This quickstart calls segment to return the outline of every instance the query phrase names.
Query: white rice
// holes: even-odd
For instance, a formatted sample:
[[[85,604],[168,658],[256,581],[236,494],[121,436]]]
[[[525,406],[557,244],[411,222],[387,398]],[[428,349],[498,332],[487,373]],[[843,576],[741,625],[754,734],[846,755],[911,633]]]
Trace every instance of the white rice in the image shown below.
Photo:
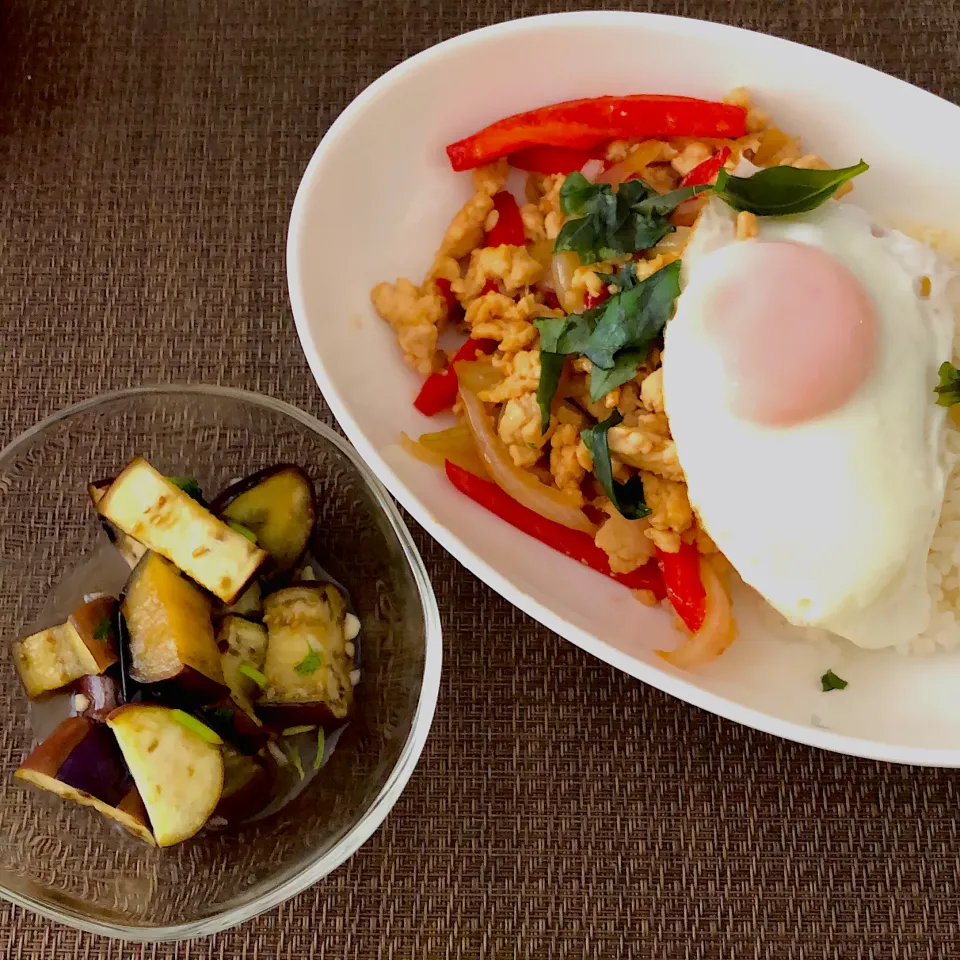
[[[952,410],[946,421],[945,447],[948,460],[956,465],[948,477],[939,523],[931,544],[927,565],[927,578],[933,604],[930,622],[926,630],[915,639],[897,647],[899,652],[922,655],[932,653],[938,649],[951,649],[960,645],[960,429],[955,425]],[[960,268],[960,235],[940,229],[907,224],[896,224],[899,230],[935,249]],[[960,356],[960,311],[958,311],[954,342],[954,363]]]

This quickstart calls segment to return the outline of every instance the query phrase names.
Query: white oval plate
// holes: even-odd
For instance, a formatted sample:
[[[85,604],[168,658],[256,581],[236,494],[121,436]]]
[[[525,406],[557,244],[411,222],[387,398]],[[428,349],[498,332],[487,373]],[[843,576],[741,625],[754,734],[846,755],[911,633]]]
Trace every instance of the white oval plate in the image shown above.
[[[400,430],[414,436],[439,426],[411,406],[420,380],[404,366],[391,332],[369,306],[369,289],[379,280],[405,276],[421,281],[451,215],[471,193],[469,176],[452,174],[442,147],[500,117],[551,102],[610,93],[664,92],[715,98],[743,84],[782,126],[839,167],[866,158],[872,171],[857,181],[855,200],[883,218],[960,225],[960,192],[953,186],[960,131],[960,109],[926,92],[858,64],[783,40],[712,23],[646,14],[593,13],[548,16],[496,25],[441,44],[399,65],[366,89],[334,123],[311,159],[297,194],[289,229],[287,263],[290,294],[301,343],[318,384],[345,432],[393,495],[446,549],[501,595],[556,632],[619,669],[699,707],[785,738],[853,755],[920,764],[960,767],[960,650],[924,659],[857,650],[848,644],[818,645],[792,637],[750,595],[737,599],[741,637],[722,658],[696,674],[677,671],[655,656],[654,649],[677,644],[666,613],[641,606],[628,591],[512,529],[451,489],[441,472],[416,461],[397,447]],[[821,693],[819,677],[829,668],[850,682],[843,692]]]

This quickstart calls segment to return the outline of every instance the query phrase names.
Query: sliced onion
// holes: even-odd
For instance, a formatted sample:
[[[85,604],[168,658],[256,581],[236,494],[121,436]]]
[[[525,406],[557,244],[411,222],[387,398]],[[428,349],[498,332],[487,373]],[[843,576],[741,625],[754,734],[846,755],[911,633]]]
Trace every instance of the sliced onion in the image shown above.
[[[493,388],[503,380],[504,375],[501,369],[494,367],[491,363],[482,361],[458,361],[455,365],[455,372],[457,376],[458,383],[475,394]]]
[[[678,648],[672,651],[656,650],[658,655],[679,669],[691,669],[704,665],[722,654],[732,643],[736,636],[736,624],[733,616],[731,599],[714,567],[706,557],[700,557],[700,572],[706,595],[706,614],[701,628],[694,634],[688,635]]]
[[[578,296],[572,289],[572,283],[574,272],[581,264],[578,255],[571,251],[564,251],[553,255],[551,266],[552,281],[554,290],[561,304],[568,313],[580,311],[583,307],[582,295]]]
[[[584,514],[575,496],[544,484],[532,474],[519,468],[513,463],[505,446],[496,433],[491,419],[477,395],[466,388],[460,380],[460,396],[476,448],[486,467],[492,480],[512,498],[540,515],[568,527],[593,534],[596,528]]]
[[[614,164],[595,181],[613,185],[617,185],[631,176],[640,172],[660,155],[661,147],[660,141],[650,140],[642,143],[622,161]]]
[[[458,466],[476,475],[486,478],[487,472],[482,460],[477,453],[469,427],[464,422],[446,430],[424,434],[418,440],[414,440],[401,432],[401,446],[409,453],[418,459],[431,465],[442,467],[445,460],[449,460]]]

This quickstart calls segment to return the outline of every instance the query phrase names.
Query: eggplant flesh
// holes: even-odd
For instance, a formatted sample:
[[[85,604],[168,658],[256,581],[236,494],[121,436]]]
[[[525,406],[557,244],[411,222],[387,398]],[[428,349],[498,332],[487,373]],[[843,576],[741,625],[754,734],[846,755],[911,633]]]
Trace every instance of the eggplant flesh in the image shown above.
[[[97,505],[98,511],[125,533],[172,562],[180,570],[225,603],[232,603],[243,591],[267,557],[266,553],[246,537],[232,529],[171,482],[142,458],[137,458],[119,474]]]
[[[257,683],[243,673],[241,668],[245,665],[261,672],[265,658],[268,636],[265,626],[231,614],[223,619],[219,626],[217,634],[217,645],[221,652],[221,663],[225,680],[236,703],[251,717],[256,718],[253,701],[259,697],[260,689]]]
[[[182,702],[186,705],[216,701],[227,693],[211,620],[210,605],[205,595],[159,554],[148,552],[132,573],[125,587],[121,607],[126,629],[125,665],[131,679],[141,685],[163,685],[143,692],[167,701]]]
[[[28,696],[32,699],[70,684],[87,674],[98,674],[116,662],[118,657],[113,619],[117,602],[111,598],[102,598],[83,605],[67,621],[14,642],[14,658]]]
[[[152,845],[154,841],[145,808],[114,736],[108,728],[83,717],[72,717],[63,721],[49,737],[35,749],[16,772],[18,778],[64,798],[95,809],[110,819],[119,823],[135,836]]]
[[[301,468],[291,465],[278,465],[255,473],[227,488],[211,505],[211,510],[221,517],[242,524],[256,535],[258,544],[270,555],[268,574],[275,576],[291,570],[306,549],[316,521],[316,501],[312,482]]]
[[[116,710],[107,721],[118,741],[124,758],[148,812],[158,846],[166,847],[190,838],[202,828],[217,806],[223,787],[224,765],[220,746],[209,742],[181,723],[172,710],[153,704],[129,704]]]
[[[352,672],[354,668],[354,657],[349,654],[344,629],[347,610],[344,596],[333,584],[319,583],[285,588],[267,597],[264,606],[264,620],[268,630],[268,645],[263,670],[268,682],[256,709],[262,719],[272,726],[286,726],[304,723],[336,724],[346,719],[352,710],[353,698]]]

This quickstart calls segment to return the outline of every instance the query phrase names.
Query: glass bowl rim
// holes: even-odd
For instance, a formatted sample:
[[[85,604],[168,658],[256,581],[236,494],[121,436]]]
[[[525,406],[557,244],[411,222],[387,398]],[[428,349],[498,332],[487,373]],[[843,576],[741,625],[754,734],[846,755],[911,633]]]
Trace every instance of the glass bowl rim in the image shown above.
[[[356,468],[397,537],[416,584],[425,622],[425,660],[420,693],[411,729],[397,762],[373,803],[337,845],[246,905],[229,908],[204,919],[153,927],[96,920],[66,906],[54,906],[0,885],[0,897],[48,919],[91,933],[128,941],[146,943],[183,940],[222,932],[275,907],[332,873],[360,848],[383,822],[402,792],[417,763],[430,730],[439,693],[442,656],[442,629],[436,597],[422,559],[402,516],[385,488],[353,447],[326,424],[289,403],[252,391],[216,385],[177,383],[138,386],[102,393],[64,408],[35,423],[0,449],[0,462],[46,428],[119,399],[170,393],[234,400],[285,415],[299,422],[336,448]]]

